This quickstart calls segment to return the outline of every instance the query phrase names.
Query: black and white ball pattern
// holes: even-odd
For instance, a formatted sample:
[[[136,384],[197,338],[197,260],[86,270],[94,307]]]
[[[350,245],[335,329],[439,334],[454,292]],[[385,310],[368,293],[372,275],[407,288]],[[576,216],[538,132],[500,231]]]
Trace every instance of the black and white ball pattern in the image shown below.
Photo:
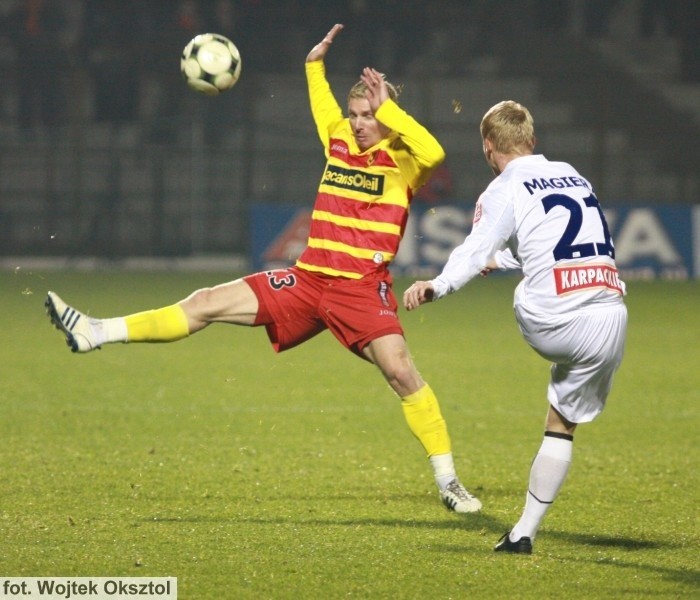
[[[200,93],[213,96],[233,87],[240,77],[242,63],[239,51],[232,41],[220,34],[212,33],[205,33],[195,37],[184,48],[181,59],[181,73],[190,88]]]

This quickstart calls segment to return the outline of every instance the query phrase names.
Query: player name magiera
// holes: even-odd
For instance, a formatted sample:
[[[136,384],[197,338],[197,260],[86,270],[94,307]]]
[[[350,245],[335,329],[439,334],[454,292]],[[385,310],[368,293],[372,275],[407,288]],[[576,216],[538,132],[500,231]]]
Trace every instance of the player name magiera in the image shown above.
[[[575,187],[583,187],[590,190],[591,186],[586,180],[581,177],[569,176],[560,176],[562,177],[542,178],[535,178],[530,181],[522,181],[523,184],[531,196],[535,190],[554,189],[559,189]]]

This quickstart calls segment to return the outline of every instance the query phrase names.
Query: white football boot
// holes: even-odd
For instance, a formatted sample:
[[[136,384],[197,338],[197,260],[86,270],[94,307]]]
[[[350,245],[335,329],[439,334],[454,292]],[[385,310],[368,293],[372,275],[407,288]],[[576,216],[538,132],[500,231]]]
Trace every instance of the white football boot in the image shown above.
[[[91,326],[89,317],[69,306],[54,292],[49,291],[45,304],[49,318],[55,327],[59,330],[63,332],[66,337],[66,342],[73,352],[88,352],[99,348],[95,341]]]
[[[460,513],[470,513],[477,512],[482,508],[482,504],[477,498],[467,491],[465,487],[460,483],[458,479],[453,479],[440,493],[441,500],[448,510]]]

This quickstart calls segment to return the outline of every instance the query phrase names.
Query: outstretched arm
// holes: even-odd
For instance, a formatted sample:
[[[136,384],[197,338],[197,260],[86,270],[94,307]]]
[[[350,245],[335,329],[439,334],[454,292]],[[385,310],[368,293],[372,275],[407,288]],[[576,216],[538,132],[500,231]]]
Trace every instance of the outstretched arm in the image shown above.
[[[336,35],[343,29],[343,25],[335,24],[322,40],[309,53],[306,58],[305,69],[307,79],[311,109],[313,117],[320,139],[328,156],[330,134],[343,119],[343,113],[334,96],[325,75],[325,64],[323,60]]]
[[[345,27],[341,24],[335,24],[332,28],[326,35],[321,42],[314,46],[307,56],[306,58],[306,62],[311,62],[323,60],[336,35]]]

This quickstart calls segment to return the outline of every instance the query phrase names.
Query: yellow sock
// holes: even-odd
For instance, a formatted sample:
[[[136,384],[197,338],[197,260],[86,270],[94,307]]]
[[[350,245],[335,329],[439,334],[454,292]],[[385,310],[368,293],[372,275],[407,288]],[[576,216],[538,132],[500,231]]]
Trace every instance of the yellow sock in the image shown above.
[[[428,384],[416,392],[402,399],[402,406],[406,420],[411,431],[423,446],[429,457],[435,455],[451,453],[451,444],[446,424],[441,414],[440,408],[436,396]]]
[[[166,307],[133,314],[125,317],[129,342],[169,342],[181,339],[189,335],[189,327],[187,318],[181,306],[177,304]]]

